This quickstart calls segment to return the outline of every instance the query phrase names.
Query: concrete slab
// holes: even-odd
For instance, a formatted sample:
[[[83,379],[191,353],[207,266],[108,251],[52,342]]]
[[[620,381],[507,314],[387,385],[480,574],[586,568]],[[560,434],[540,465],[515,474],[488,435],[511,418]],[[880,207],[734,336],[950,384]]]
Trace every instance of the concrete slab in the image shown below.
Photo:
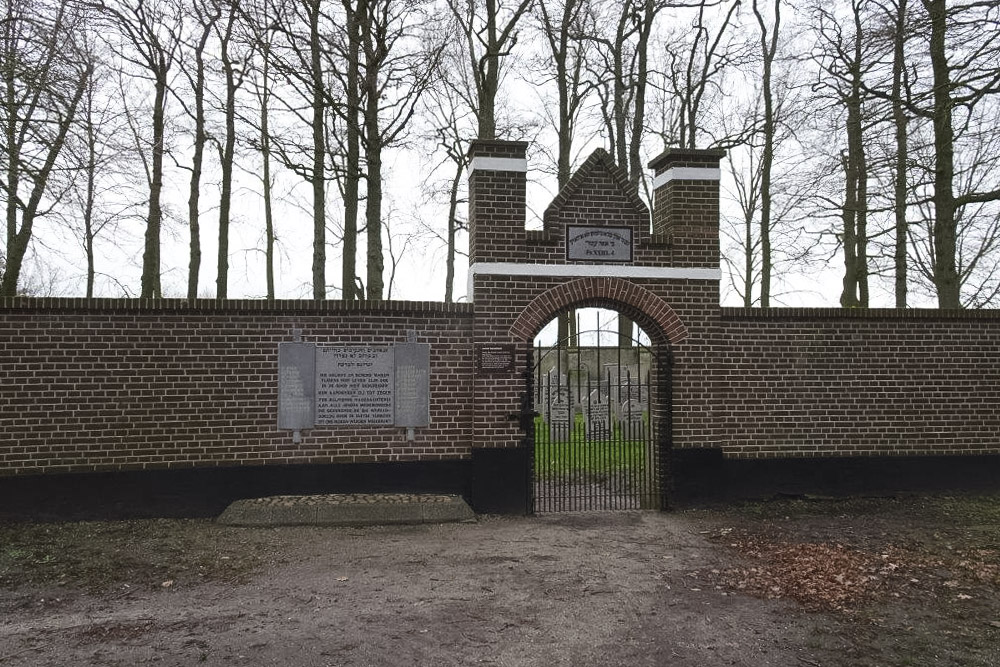
[[[305,496],[278,496],[238,500],[230,504],[217,520],[220,524],[238,526],[322,525],[335,526],[440,523],[474,521],[476,515],[460,496],[425,494],[325,494]]]

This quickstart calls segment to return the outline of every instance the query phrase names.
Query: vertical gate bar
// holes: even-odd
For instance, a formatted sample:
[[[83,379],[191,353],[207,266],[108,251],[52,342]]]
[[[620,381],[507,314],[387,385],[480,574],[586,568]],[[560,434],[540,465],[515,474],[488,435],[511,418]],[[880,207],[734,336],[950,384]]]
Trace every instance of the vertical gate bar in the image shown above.
[[[608,424],[609,426],[605,444],[602,447],[602,472],[606,480],[610,474],[609,455],[612,447],[615,435],[615,424],[613,418],[614,413],[611,396],[612,392],[610,371],[608,371],[608,412]]]
[[[582,364],[579,343],[580,343],[579,316],[575,316],[575,335],[573,338],[573,349],[576,355],[576,387],[577,391],[576,395],[572,396],[571,405],[571,432],[570,436],[577,454],[576,474],[579,476],[579,470],[582,469],[582,449],[583,445],[577,435],[576,422],[576,414],[575,410],[577,401],[579,399]],[[582,495],[583,487],[579,487]],[[581,497],[581,503],[585,502]]]
[[[632,486],[632,469],[630,452],[635,435],[632,395],[632,378],[630,370],[626,370],[626,379],[627,383],[626,394],[627,398],[626,403],[628,407],[628,438],[623,447],[621,457],[626,464],[623,468],[623,486],[630,494]],[[623,495],[623,504],[626,496]]]
[[[557,398],[561,398],[562,384],[562,363],[563,347],[564,341],[558,337],[558,325],[557,327],[556,384],[557,389],[556,392]],[[562,475],[561,471],[554,470],[553,480],[557,485],[557,489],[552,490],[559,498],[557,511],[565,509],[563,505],[564,500],[561,496],[562,488],[562,480],[557,478],[556,475]],[[561,450],[562,442],[560,431],[561,426],[556,425],[555,445]],[[555,467],[555,462],[562,459],[560,450],[560,456],[553,457]]]
[[[647,370],[647,379],[646,383],[647,393],[648,426],[649,432],[648,439],[644,445],[644,465],[646,470],[644,483],[646,496],[645,505],[650,508],[656,508],[657,504],[653,495],[655,477],[653,476],[656,447],[655,427],[653,405],[654,407],[654,395],[652,386],[653,366],[654,359],[651,350],[650,366]]]
[[[640,409],[639,447],[632,446],[632,463],[634,470],[633,476],[636,486],[632,492],[632,502],[637,508],[642,507],[641,495],[644,491],[645,447],[646,440],[645,421]],[[637,335],[635,345],[637,364],[637,383],[639,406],[643,404],[641,400],[643,387],[642,364],[642,348]]]

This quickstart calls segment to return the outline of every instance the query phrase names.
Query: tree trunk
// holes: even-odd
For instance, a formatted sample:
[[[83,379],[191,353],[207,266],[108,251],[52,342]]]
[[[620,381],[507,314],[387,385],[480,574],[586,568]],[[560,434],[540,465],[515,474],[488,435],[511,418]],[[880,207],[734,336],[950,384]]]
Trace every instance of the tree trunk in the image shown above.
[[[153,120],[152,166],[149,197],[149,204],[143,256],[143,267],[141,279],[141,299],[161,298],[160,253],[160,239],[162,212],[160,200],[163,182],[163,161],[165,150],[165,108],[167,85],[166,71],[156,72]]]
[[[208,36],[207,27],[200,43],[195,50],[195,61],[196,73],[192,92],[194,97],[195,115],[194,141],[188,207],[190,239],[187,297],[192,300],[197,297],[201,259],[200,228],[200,213],[199,209],[201,182],[203,167],[204,148],[206,143],[204,99],[205,78],[203,49]]]
[[[775,125],[776,121],[773,101],[772,82],[772,65],[775,58],[778,36],[780,28],[780,0],[774,0],[774,13],[773,24],[769,40],[767,27],[755,1],[753,7],[761,32],[761,43],[763,60],[762,91],[764,106],[764,144],[762,154],[760,243],[761,247],[761,308],[770,308],[771,276],[772,269],[770,232],[771,220],[771,181],[776,129]]]
[[[265,215],[265,224],[266,246],[265,251],[267,300],[275,300],[274,251],[274,226],[272,202],[272,189],[270,144],[269,135],[269,74],[270,46],[268,42],[264,48],[262,70],[261,125],[260,125],[263,180],[263,192]]]
[[[310,49],[312,85],[312,132],[313,138],[312,175],[311,182],[313,194],[313,259],[312,264],[313,298],[320,301],[326,298],[326,289],[325,266],[326,262],[325,231],[325,161],[326,157],[325,136],[325,114],[326,108],[323,93],[324,87],[319,29],[320,9],[320,0],[315,0],[308,6],[310,26]]]
[[[228,299],[229,235],[236,134],[235,121],[236,110],[235,101],[237,87],[235,68],[229,53],[229,46],[233,22],[235,18],[234,10],[230,16],[225,36],[221,42],[221,58],[226,81],[225,124],[225,137],[224,146],[221,152],[221,181],[217,267],[217,299]]]
[[[457,156],[456,165],[456,172],[451,184],[449,196],[449,207],[447,237],[446,272],[445,303],[453,303],[453,287],[455,271],[456,248],[458,195],[464,168],[461,156]]]
[[[85,123],[87,156],[85,189],[83,207],[84,235],[84,246],[87,264],[86,275],[86,298],[94,297],[95,269],[94,242],[96,234],[93,221],[96,198],[97,140],[94,118],[92,80],[88,84],[86,104],[86,119]]]
[[[955,201],[953,192],[954,170],[954,131],[952,123],[952,101],[950,69],[946,47],[947,11],[945,0],[922,0],[928,13],[931,31],[929,43],[933,77],[933,100],[934,106],[933,121],[935,164],[933,201],[935,210],[933,233],[934,256],[933,275],[940,308],[960,308],[960,283],[956,265],[957,239]]]
[[[365,124],[367,138],[366,147],[367,184],[366,219],[367,247],[367,300],[372,301],[381,301],[383,297],[383,276],[384,262],[382,246],[382,223],[381,219],[382,199],[382,170],[381,139],[378,121],[378,105],[377,80],[369,80],[368,85],[367,106]],[[370,74],[368,79],[373,79],[374,75]]]
[[[907,308],[907,247],[908,225],[906,216],[908,183],[907,171],[908,151],[908,121],[903,102],[903,79],[905,71],[905,36],[907,0],[898,0],[893,52],[892,93],[892,107],[895,130],[896,155],[895,160],[894,203],[895,241],[894,263],[895,269],[894,288],[896,308]]]
[[[357,9],[353,8],[350,0],[343,2],[347,14],[348,44],[348,53],[346,93],[346,111],[347,141],[346,173],[344,185],[344,225],[342,259],[342,298],[347,301],[352,301],[364,295],[358,295],[355,282],[357,275],[357,240],[359,209],[359,191],[361,175],[360,160],[360,130],[359,125],[360,103],[359,85],[360,81],[359,69],[362,50],[359,14],[368,12],[367,0],[359,0]]]

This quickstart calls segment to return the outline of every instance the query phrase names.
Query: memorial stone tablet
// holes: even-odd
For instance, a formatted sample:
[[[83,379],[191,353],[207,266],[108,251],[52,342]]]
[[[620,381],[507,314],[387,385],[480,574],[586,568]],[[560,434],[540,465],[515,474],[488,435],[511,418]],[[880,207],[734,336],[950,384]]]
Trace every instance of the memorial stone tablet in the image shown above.
[[[317,347],[315,383],[316,391],[315,420],[317,425],[353,425],[394,426],[394,357],[393,348],[388,346],[376,347],[351,346],[347,347]]]
[[[591,262],[631,262],[633,258],[632,237],[632,229],[625,227],[599,227],[568,225],[566,232],[566,251],[568,260],[583,260]]]
[[[394,425],[407,428],[428,426],[430,420],[429,397],[430,389],[429,384],[430,348],[429,344],[407,343],[394,345],[395,365],[394,397],[395,403]]]
[[[315,375],[315,345],[306,343],[280,343],[278,347],[278,428],[297,431],[313,428],[315,421],[314,417]]]

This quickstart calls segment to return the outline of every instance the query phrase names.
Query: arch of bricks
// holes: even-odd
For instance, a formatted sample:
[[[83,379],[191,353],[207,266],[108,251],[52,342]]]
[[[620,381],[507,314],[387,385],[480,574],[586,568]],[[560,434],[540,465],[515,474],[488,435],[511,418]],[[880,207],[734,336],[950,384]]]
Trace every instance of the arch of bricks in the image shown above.
[[[640,324],[658,343],[678,344],[687,337],[687,329],[672,308],[662,299],[650,291],[634,283],[615,277],[589,277],[576,279],[549,289],[532,300],[512,324],[509,331],[512,338],[530,341],[553,316],[568,308],[585,306],[606,307],[618,310]],[[661,335],[663,340],[656,340]]]

